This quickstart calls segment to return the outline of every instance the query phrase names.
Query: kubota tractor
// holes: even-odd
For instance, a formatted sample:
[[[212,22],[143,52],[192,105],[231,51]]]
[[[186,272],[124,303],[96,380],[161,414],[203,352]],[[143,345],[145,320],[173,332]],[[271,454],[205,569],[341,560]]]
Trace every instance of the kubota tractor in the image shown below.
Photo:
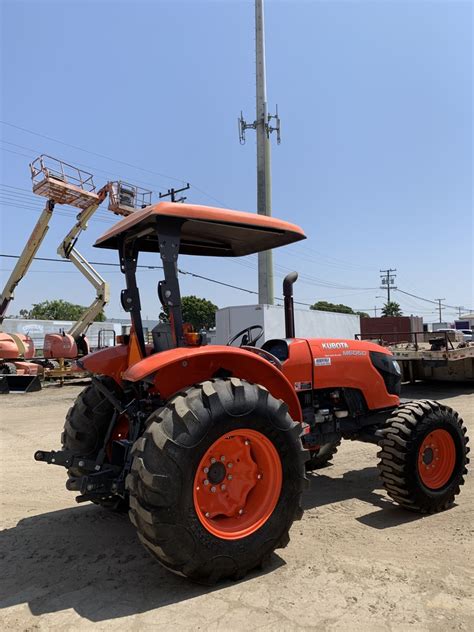
[[[79,363],[95,376],[67,414],[60,451],[37,451],[34,458],[68,468],[67,488],[79,492],[78,502],[90,501],[112,509],[129,508],[129,515],[144,546],[168,569],[198,581],[213,582],[223,578],[238,578],[264,563],[275,549],[287,545],[291,524],[302,516],[301,497],[307,482],[306,472],[328,461],[343,438],[379,444],[380,474],[386,491],[401,507],[420,512],[436,512],[450,507],[460,490],[467,467],[468,441],[462,419],[450,408],[433,401],[400,402],[400,370],[390,351],[365,341],[295,338],[292,289],[297,273],[288,275],[284,284],[286,329],[284,337],[255,346],[263,332],[257,325],[238,333],[226,346],[203,346],[200,334],[194,333],[183,323],[177,269],[178,254],[213,256],[242,256],[305,239],[303,231],[295,225],[266,216],[185,204],[161,203],[124,218],[95,243],[97,247],[117,249],[126,284],[121,296],[122,307],[131,314],[132,330],[126,343],[85,356]],[[165,277],[158,285],[159,299],[168,307],[173,335],[173,346],[165,350],[157,337],[154,345],[145,345],[136,275],[139,251],[160,253]]]

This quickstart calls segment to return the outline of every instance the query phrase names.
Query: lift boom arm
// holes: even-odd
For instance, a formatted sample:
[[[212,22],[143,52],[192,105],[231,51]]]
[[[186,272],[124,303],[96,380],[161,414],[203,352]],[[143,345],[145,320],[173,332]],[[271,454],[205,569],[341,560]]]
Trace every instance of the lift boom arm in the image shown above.
[[[15,289],[28,270],[40,246],[44,239],[49,228],[49,224],[54,208],[54,200],[48,199],[46,205],[39,218],[5,286],[2,292],[0,300],[0,324],[3,323],[8,306],[13,299]]]
[[[88,328],[109,301],[110,295],[109,285],[100,275],[77,250],[73,248],[70,252],[68,257],[76,267],[96,289],[96,298],[88,308],[81,316],[79,320],[69,329],[68,334],[74,337],[86,332]]]
[[[108,302],[110,297],[110,292],[109,285],[93,267],[74,247],[81,232],[87,228],[87,223],[107,195],[109,188],[109,183],[98,192],[99,200],[78,214],[76,223],[63,240],[60,245],[57,251],[61,257],[69,259],[87,280],[93,285],[96,290],[96,298],[83,314],[77,322],[69,329],[68,334],[74,337],[86,332],[90,325]]]
[[[96,193],[92,175],[49,156],[42,155],[30,164],[34,192],[49,199],[28,240],[4,288],[0,298],[0,325],[3,321],[9,304],[14,299],[14,290],[26,273],[47,233],[55,204],[68,204],[82,209],[76,218],[76,223],[62,241],[57,251],[60,256],[71,261],[96,290],[96,298],[67,333],[73,336],[77,336],[85,332],[89,326],[109,301],[109,287],[107,283],[83,256],[74,247],[81,232],[87,228],[87,223],[109,193],[110,198],[109,209],[118,215],[127,216],[137,208],[143,208],[151,203],[151,192],[122,182],[109,182]]]

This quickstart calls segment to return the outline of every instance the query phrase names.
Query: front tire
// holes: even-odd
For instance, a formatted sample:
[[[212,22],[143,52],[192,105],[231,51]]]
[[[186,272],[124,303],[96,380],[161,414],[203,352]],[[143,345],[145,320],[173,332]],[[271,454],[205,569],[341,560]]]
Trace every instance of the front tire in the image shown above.
[[[190,388],[172,398],[165,407],[150,416],[145,433],[135,444],[132,470],[127,480],[130,497],[130,517],[143,544],[166,568],[198,582],[211,583],[227,578],[239,579],[254,568],[263,564],[275,549],[285,547],[289,540],[288,532],[294,520],[301,518],[301,494],[306,481],[304,463],[307,457],[300,439],[301,426],[290,418],[286,404],[276,399],[264,388],[235,378],[211,380]]]
[[[404,508],[422,513],[434,513],[446,509],[453,504],[455,498],[460,492],[469,459],[468,439],[462,418],[451,408],[433,401],[421,400],[402,405],[396,409],[383,430],[384,437],[380,444],[381,450],[378,455],[380,459],[379,468],[384,487],[389,495]]]

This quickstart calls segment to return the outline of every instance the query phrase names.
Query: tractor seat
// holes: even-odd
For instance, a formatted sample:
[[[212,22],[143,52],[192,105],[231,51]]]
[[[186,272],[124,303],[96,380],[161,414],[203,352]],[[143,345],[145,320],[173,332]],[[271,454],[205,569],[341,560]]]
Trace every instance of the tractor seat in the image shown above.
[[[261,348],[274,356],[281,362],[283,362],[287,360],[289,356],[289,347],[287,341],[283,339],[272,339],[267,341],[263,344]]]

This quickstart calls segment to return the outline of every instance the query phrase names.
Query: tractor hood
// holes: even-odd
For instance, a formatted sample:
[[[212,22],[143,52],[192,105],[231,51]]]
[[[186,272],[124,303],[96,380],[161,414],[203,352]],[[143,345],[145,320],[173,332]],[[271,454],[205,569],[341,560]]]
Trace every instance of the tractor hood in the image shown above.
[[[139,251],[158,252],[157,226],[161,219],[170,218],[181,220],[181,232],[180,253],[190,255],[213,256],[242,256],[275,248],[305,239],[305,234],[301,228],[288,222],[271,217],[256,214],[213,207],[167,202],[162,202],[134,213],[120,221],[95,242],[95,247],[113,249],[117,249],[120,238],[136,238],[136,244]]]

